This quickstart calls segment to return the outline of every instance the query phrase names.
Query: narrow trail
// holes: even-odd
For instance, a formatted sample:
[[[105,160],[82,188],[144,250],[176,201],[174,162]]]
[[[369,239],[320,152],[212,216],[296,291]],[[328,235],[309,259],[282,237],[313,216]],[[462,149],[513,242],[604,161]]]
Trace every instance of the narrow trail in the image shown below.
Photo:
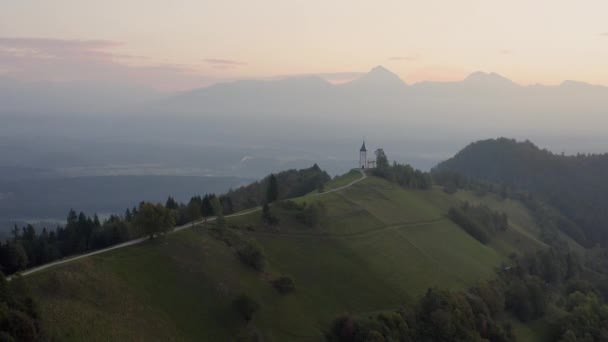
[[[288,232],[277,232],[255,231],[250,231],[247,233],[256,236],[271,236],[275,237],[298,238],[325,239],[354,239],[372,236],[381,233],[393,230],[404,230],[418,228],[431,225],[438,223],[448,221],[443,217],[423,221],[398,223],[384,226],[378,228],[352,233],[329,233],[325,234],[321,233],[310,233]]]
[[[18,273],[21,276],[26,276],[46,269],[66,263],[85,258],[117,249],[139,244],[149,239],[147,236],[128,241],[102,249],[80,255],[69,257],[42,265],[28,269]],[[341,187],[317,193],[307,195],[306,197],[313,196],[321,196],[346,189],[368,177],[363,170],[359,170],[361,174],[361,178],[355,180]],[[171,231],[166,234],[172,234],[192,227],[205,222],[205,219],[188,223],[176,227]],[[256,207],[244,211],[225,216],[226,218],[242,216],[255,212],[260,211],[263,207]],[[213,222],[217,217],[211,217],[206,219],[206,222]],[[8,276],[6,280],[10,281],[13,276]]]

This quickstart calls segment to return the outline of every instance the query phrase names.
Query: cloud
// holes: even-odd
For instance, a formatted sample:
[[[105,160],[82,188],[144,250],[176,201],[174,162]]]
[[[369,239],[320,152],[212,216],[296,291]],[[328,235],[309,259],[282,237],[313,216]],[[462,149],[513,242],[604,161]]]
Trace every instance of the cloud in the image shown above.
[[[59,39],[37,38],[14,38],[0,37],[0,46],[23,47],[27,47],[37,49],[46,49],[71,50],[78,49],[91,50],[100,50],[122,46],[125,43],[116,41],[102,40],[69,40]]]
[[[39,38],[20,38],[0,37],[0,68],[5,74],[17,79],[35,81],[95,81],[112,82],[137,85],[169,90],[186,89],[208,85],[216,81],[199,74],[194,66],[164,63],[152,63],[145,56],[129,55],[116,50],[127,45],[122,42],[106,40],[74,40]]]
[[[498,53],[505,55],[511,55],[512,53],[512,51],[508,49],[503,49],[498,51],[500,52]]]
[[[603,37],[608,37],[608,32],[604,32],[602,33],[598,34]]]
[[[208,58],[203,61],[209,64],[214,68],[217,69],[230,69],[239,67],[247,65],[247,63],[228,59]]]
[[[419,56],[415,55],[408,55],[406,56],[398,56],[390,57],[389,60],[394,61],[405,61],[410,62],[417,61],[419,58]]]
[[[58,39],[36,38],[12,38],[0,37],[0,53],[22,57],[53,59],[79,59],[110,60],[113,58],[131,58],[132,56],[121,54],[115,54],[105,51],[111,49],[123,46],[125,43],[106,40],[70,40]]]

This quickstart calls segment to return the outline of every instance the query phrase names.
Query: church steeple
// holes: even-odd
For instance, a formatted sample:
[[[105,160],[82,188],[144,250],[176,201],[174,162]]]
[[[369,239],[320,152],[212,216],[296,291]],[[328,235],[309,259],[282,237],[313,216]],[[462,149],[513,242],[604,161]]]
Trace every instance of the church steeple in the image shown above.
[[[361,169],[365,169],[368,167],[367,162],[367,158],[366,153],[367,151],[365,145],[365,140],[364,140],[360,150],[359,167]]]

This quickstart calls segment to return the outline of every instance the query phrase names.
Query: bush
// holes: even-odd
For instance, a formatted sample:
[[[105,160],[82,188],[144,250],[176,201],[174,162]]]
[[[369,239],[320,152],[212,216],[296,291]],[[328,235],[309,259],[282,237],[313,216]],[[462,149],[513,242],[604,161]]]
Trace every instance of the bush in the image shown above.
[[[322,220],[326,215],[326,209],[324,204],[320,202],[315,203],[308,205],[304,204],[302,208],[295,216],[296,219],[302,223],[310,227],[315,227],[321,224]]]
[[[260,307],[259,303],[252,298],[244,294],[237,297],[233,302],[233,306],[236,311],[247,321],[251,321],[255,312],[259,311]]]
[[[248,240],[243,242],[237,249],[237,253],[241,261],[247,265],[252,267],[258,271],[263,271],[265,266],[265,255],[262,247],[256,242],[252,240]]]
[[[272,214],[270,210],[270,206],[268,204],[264,204],[262,212],[262,219],[264,223],[270,226],[274,226],[278,224],[280,220],[276,216]]]
[[[287,276],[281,276],[281,277],[273,281],[273,285],[278,292],[282,294],[286,294],[291,293],[295,291],[295,283],[293,279]]]
[[[448,213],[451,220],[457,224],[477,240],[485,244],[489,241],[491,237],[499,231],[505,231],[508,227],[508,219],[506,214],[493,211],[486,206],[482,205],[478,206],[471,206],[467,201],[461,207],[457,208],[451,207]]]
[[[485,244],[489,241],[489,237],[485,229],[467,215],[461,210],[454,208],[450,208],[448,214],[451,220],[480,242]]]

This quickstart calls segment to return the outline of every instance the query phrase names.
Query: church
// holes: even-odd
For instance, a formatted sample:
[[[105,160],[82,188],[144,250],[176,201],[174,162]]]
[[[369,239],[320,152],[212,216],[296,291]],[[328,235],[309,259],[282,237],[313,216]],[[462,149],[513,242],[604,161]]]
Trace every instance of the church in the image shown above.
[[[359,169],[363,169],[374,168],[375,166],[375,160],[367,160],[367,152],[364,140],[363,143],[360,149],[359,168]]]

